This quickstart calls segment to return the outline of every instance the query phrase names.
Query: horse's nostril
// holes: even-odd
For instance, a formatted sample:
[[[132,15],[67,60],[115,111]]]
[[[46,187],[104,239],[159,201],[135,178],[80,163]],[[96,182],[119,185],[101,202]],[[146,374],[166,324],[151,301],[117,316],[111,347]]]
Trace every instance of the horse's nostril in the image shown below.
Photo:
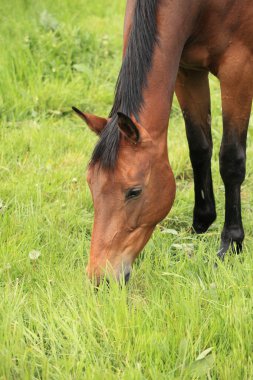
[[[125,283],[126,285],[129,280],[130,278],[130,273],[129,271],[126,275],[125,273]]]

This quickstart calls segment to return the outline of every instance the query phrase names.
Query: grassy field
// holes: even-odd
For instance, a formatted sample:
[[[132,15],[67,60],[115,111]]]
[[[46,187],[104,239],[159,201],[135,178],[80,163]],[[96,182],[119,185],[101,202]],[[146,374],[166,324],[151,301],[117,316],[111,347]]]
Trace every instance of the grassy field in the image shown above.
[[[1,0],[0,27],[0,298],[0,379],[97,379],[159,379],[253,379],[253,140],[252,120],[249,132],[247,174],[242,191],[243,214],[246,236],[243,255],[237,256],[229,255],[224,263],[214,267],[224,215],[224,192],[218,166],[218,154],[222,131],[219,89],[217,81],[211,77],[214,151],[213,170],[218,219],[206,235],[196,236],[190,234],[193,203],[193,182],[182,118],[176,101],[174,101],[169,131],[170,160],[177,180],[177,198],[171,213],[156,230],[151,240],[135,264],[132,277],[128,286],[123,288],[113,285],[109,291],[103,286],[96,294],[85,274],[93,216],[91,197],[85,179],[85,170],[96,138],[69,109],[75,105],[87,111],[107,116],[112,102],[114,86],[120,66],[124,2],[104,0]],[[33,250],[41,252],[38,259]]]

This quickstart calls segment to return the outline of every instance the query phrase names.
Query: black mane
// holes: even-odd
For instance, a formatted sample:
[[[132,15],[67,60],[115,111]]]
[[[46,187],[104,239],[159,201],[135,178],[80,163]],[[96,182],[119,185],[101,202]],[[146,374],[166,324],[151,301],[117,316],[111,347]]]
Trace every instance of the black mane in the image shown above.
[[[121,68],[116,85],[114,103],[109,116],[111,118],[101,134],[100,138],[93,152],[91,160],[91,165],[99,161],[103,168],[113,169],[117,160],[120,138],[120,134],[117,125],[117,112],[119,111],[129,116],[132,114],[138,119],[138,113],[140,112],[143,102],[142,90],[147,84],[147,75],[152,65],[152,59],[154,47],[157,41],[157,32],[156,17],[159,0],[137,0],[134,15],[133,22],[129,38],[126,53]]]

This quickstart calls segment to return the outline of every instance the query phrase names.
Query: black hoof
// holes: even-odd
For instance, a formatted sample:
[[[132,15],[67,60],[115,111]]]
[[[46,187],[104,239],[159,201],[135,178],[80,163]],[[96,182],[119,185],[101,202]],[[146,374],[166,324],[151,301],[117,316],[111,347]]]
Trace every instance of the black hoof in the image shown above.
[[[223,261],[224,261],[225,255],[226,253],[229,249],[231,247],[233,255],[234,254],[240,254],[242,251],[242,242],[234,241],[222,241],[220,248],[217,254],[218,257]]]
[[[232,228],[231,230],[227,229],[224,229],[222,235],[220,248],[217,255],[223,262],[226,253],[229,249],[231,246],[232,253],[235,254],[240,254],[242,251],[242,245],[244,237],[244,232],[242,227],[237,227],[239,228]]]
[[[193,223],[192,228],[192,232],[198,234],[202,234],[206,232],[212,223],[208,224],[200,223]]]
[[[203,213],[198,215],[197,213],[195,214],[194,215],[192,230],[194,233],[201,234],[205,233],[214,221],[215,221],[216,217],[216,213],[215,211],[213,212],[209,212],[205,214]]]
[[[217,254],[218,258],[223,261],[224,261],[225,255],[228,250],[229,250],[230,242],[229,240],[222,240],[221,243],[220,248]]]

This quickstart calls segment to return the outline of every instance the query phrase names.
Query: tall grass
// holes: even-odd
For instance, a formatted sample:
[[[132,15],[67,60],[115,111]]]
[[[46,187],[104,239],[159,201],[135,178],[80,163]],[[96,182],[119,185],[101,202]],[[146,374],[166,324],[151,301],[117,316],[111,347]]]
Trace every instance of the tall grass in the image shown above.
[[[186,138],[182,139],[184,128],[178,105],[174,102],[168,137],[171,163],[177,179],[177,198],[172,211],[156,230],[151,240],[135,264],[131,281],[127,287],[120,288],[114,283],[109,292],[103,285],[96,294],[85,274],[93,214],[91,198],[85,180],[85,169],[96,139],[70,111],[72,105],[103,115],[107,115],[112,102],[114,86],[120,65],[124,3],[120,1],[63,0],[59,1],[2,0],[0,18],[0,240],[0,379],[188,379],[192,378],[227,379],[253,379],[252,346],[253,326],[252,205],[253,163],[252,120],[249,129],[247,175],[242,191],[243,214],[246,236],[243,255],[238,256],[228,255],[226,261],[214,269],[224,215],[224,193],[218,167],[218,154],[222,131],[219,86],[215,79],[211,77],[214,151],[213,164],[214,182],[218,219],[206,235],[198,236],[190,235],[193,203],[193,183]],[[33,260],[32,250],[40,251],[40,256]]]

